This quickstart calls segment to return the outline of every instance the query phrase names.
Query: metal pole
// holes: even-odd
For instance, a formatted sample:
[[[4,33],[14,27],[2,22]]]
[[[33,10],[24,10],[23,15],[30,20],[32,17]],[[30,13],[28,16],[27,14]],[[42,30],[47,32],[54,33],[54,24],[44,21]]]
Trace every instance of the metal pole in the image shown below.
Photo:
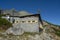
[[[12,14],[13,18],[13,24],[14,22],[14,12],[15,12],[13,8],[12,12],[13,16]]]

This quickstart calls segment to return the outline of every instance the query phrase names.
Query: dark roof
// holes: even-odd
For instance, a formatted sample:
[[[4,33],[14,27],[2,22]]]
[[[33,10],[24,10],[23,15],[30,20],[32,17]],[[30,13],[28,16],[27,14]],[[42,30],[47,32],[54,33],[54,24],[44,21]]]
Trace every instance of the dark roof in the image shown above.
[[[37,16],[38,16],[39,18],[40,14],[32,14],[34,15],[30,15],[20,16],[9,16],[12,17],[17,17],[22,18],[26,17]]]

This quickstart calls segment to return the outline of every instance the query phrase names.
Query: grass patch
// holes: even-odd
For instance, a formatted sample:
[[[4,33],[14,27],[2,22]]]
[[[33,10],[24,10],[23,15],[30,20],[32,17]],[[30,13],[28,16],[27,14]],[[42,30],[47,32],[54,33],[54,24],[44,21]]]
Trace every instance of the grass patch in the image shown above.
[[[32,35],[39,34],[41,33],[31,32],[26,32],[23,34]]]
[[[60,36],[60,30],[56,30],[56,33],[55,34],[59,36]]]
[[[60,36],[60,30],[53,28],[55,30],[55,34],[58,36]]]

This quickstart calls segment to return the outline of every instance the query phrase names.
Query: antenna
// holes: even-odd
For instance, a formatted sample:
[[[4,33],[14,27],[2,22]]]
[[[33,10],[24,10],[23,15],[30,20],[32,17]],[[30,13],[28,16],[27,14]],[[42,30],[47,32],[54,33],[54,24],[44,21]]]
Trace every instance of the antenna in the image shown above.
[[[14,16],[14,13],[15,11],[13,7],[12,12],[12,16]]]
[[[15,13],[14,7],[12,10],[12,16],[14,16],[14,11]],[[14,17],[13,18],[13,24],[14,22]]]
[[[40,9],[38,9],[37,12],[37,14],[40,14]]]

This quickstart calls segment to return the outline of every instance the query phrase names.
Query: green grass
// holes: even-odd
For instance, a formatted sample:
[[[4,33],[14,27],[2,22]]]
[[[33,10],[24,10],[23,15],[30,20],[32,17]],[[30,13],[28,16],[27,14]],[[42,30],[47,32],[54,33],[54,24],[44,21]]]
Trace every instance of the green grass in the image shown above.
[[[2,30],[6,30],[11,27],[12,27],[12,23],[11,23],[7,20],[3,18],[0,17],[0,32]]]
[[[56,30],[56,33],[55,34],[59,36],[60,36],[60,30]]]
[[[53,28],[55,30],[55,34],[58,36],[60,36],[60,30]]]
[[[31,35],[39,34],[41,33],[31,32],[33,33],[29,32],[25,32],[24,34]]]

